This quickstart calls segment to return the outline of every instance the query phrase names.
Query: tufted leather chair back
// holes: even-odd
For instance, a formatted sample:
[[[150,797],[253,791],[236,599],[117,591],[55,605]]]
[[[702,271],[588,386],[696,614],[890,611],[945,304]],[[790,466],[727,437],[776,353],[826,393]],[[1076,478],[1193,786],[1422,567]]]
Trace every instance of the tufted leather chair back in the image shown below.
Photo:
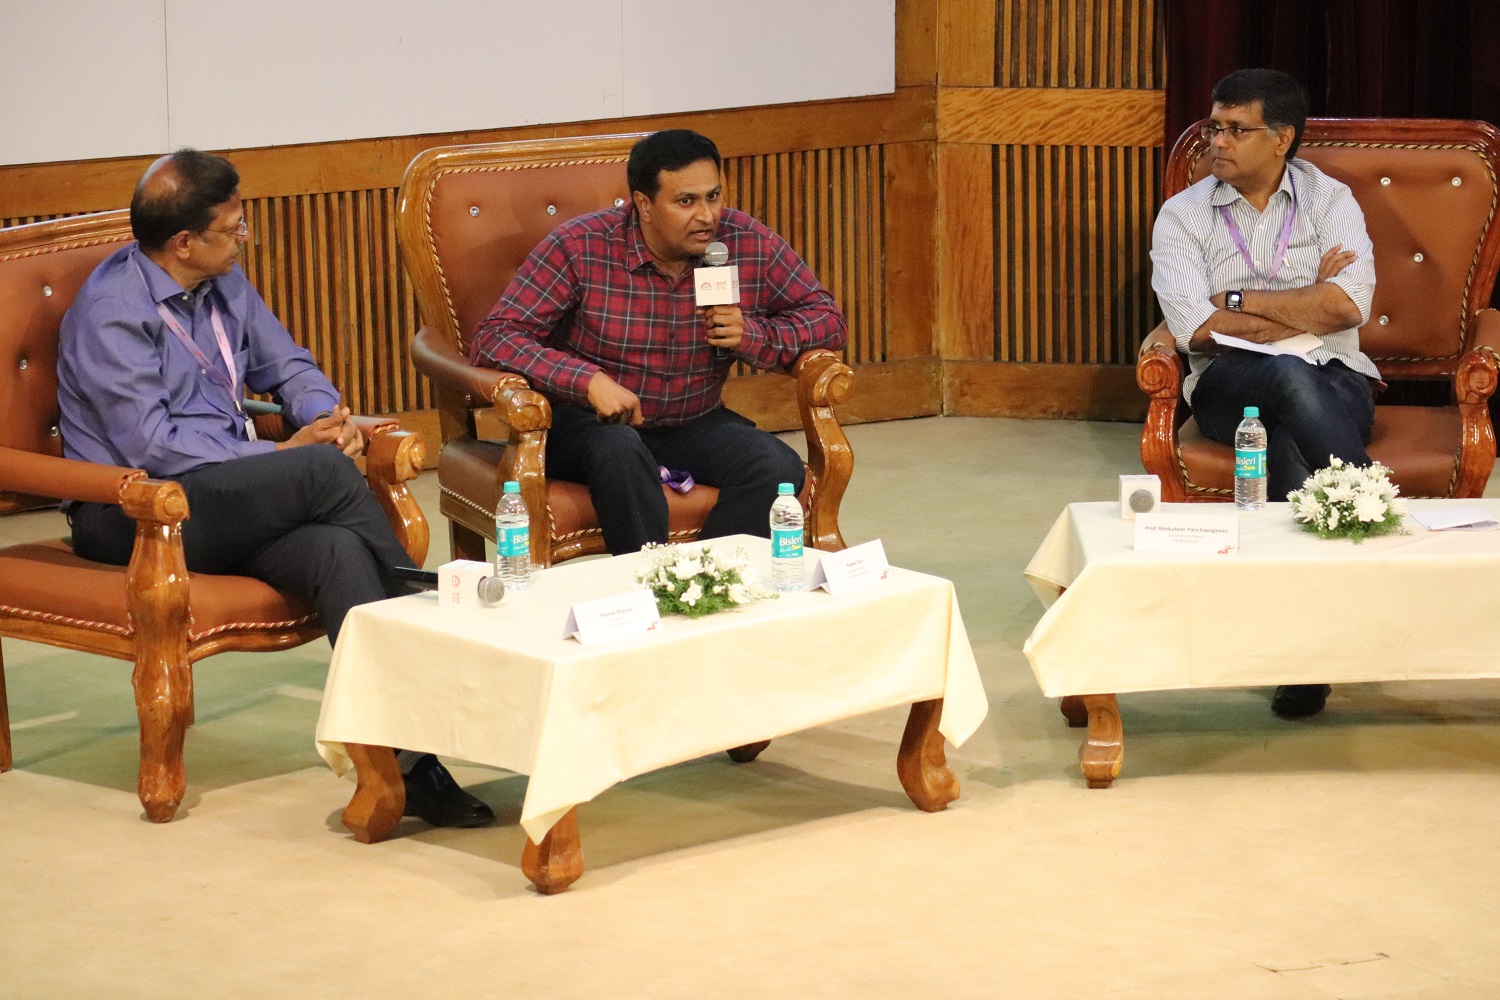
[[[1399,119],[1310,119],[1298,155],[1349,186],[1362,209],[1375,251],[1377,283],[1369,321],[1360,331],[1360,348],[1374,360],[1386,379],[1450,377],[1471,345],[1475,312],[1488,305],[1500,262],[1500,228],[1494,225],[1497,203],[1496,161],[1500,159],[1500,132],[1487,123],[1475,121]],[[1198,137],[1196,124],[1177,142],[1167,166],[1164,195],[1169,197],[1209,173],[1208,142]]]
[[[61,453],[56,365],[60,322],[86,278],[103,258],[131,239],[127,210],[43,222],[0,230],[0,446],[60,457]],[[37,498],[0,490],[0,513],[40,506],[53,498]]]
[[[436,148],[422,153],[409,165],[402,186],[399,223],[404,262],[413,279],[422,322],[441,331],[466,356],[470,334],[498,300],[531,250],[557,225],[576,216],[622,203],[629,197],[624,163],[639,134],[585,139],[586,146],[566,139]],[[507,173],[505,184],[496,183],[495,172]]]

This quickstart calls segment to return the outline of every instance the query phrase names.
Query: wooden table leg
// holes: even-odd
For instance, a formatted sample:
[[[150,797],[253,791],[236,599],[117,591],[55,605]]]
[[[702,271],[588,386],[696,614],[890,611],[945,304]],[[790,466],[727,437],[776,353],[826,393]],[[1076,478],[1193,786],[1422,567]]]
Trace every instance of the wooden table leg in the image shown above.
[[[584,873],[584,860],[577,827],[577,811],[575,806],[555,823],[538,846],[528,836],[523,852],[521,864],[523,872],[541,894],[556,894],[564,891]]]
[[[943,738],[938,728],[944,701],[940,698],[912,704],[898,755],[897,768],[899,780],[909,797],[918,808],[930,812],[940,811],[959,796],[959,783],[947,765]]]
[[[1088,724],[1088,710],[1084,703],[1083,697],[1074,695],[1061,697],[1060,709],[1070,728],[1082,728]]]
[[[1079,752],[1080,766],[1090,788],[1108,788],[1119,774],[1123,759],[1123,730],[1116,697],[1113,693],[1081,696],[1081,700],[1087,709],[1088,735]]]
[[[748,763],[753,761],[770,745],[770,740],[764,740],[729,749],[727,752],[729,757],[736,763]]]
[[[356,767],[357,787],[349,804],[342,813],[342,821],[359,842],[368,844],[381,842],[398,823],[404,811],[405,801],[404,783],[392,747],[347,743],[345,749]]]

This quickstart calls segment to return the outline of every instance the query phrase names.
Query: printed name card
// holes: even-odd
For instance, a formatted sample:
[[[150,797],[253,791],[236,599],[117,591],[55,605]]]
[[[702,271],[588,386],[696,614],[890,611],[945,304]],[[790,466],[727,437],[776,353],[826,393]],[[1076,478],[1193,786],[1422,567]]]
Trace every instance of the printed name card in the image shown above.
[[[659,622],[659,612],[655,597],[649,590],[635,590],[621,595],[573,604],[569,611],[563,638],[574,638],[585,645],[645,635],[655,630]]]
[[[1226,515],[1202,515],[1167,513],[1137,515],[1135,520],[1134,550],[1144,552],[1200,553],[1223,555],[1232,555],[1238,551],[1238,517]]]
[[[812,589],[824,588],[830,595],[866,586],[889,577],[889,566],[881,540],[877,539],[835,552],[822,553],[811,582]]]

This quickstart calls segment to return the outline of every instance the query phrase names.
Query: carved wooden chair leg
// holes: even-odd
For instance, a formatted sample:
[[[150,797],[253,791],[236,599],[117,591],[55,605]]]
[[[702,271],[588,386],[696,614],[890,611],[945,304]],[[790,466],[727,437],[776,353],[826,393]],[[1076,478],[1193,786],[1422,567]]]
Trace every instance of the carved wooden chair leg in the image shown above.
[[[764,740],[729,749],[726,754],[736,763],[748,763],[754,761],[770,744],[771,740]]]
[[[398,823],[404,811],[405,801],[404,785],[393,748],[350,743],[345,748],[356,768],[356,791],[340,817],[358,842],[368,844],[381,842]]]
[[[1088,712],[1088,733],[1079,753],[1080,766],[1090,788],[1108,788],[1119,774],[1123,759],[1123,730],[1116,697],[1113,693],[1081,696]]]
[[[3,651],[0,651],[0,774],[13,768],[13,761],[11,735],[3,657]]]
[[[182,687],[188,668],[185,662],[172,662],[170,658],[154,655],[148,642],[138,656],[133,678],[140,728],[140,765],[138,777],[138,794],[147,816],[153,822],[164,823],[172,819],[185,794],[186,783],[183,757],[184,725]]]
[[[450,518],[449,525],[451,552],[451,558],[455,560],[462,559],[486,561],[486,537],[481,533]]]
[[[942,698],[912,704],[898,754],[897,771],[902,785],[909,797],[918,808],[930,812],[940,811],[959,796],[959,783],[947,765],[943,737],[938,729],[943,705]]]
[[[195,677],[193,665],[189,664],[184,672],[186,682],[183,686],[183,703],[181,707],[185,727],[192,727],[195,723]]]
[[[1061,712],[1065,717],[1069,728],[1082,728],[1088,724],[1088,711],[1081,696],[1065,696],[1061,698],[1060,707]]]
[[[549,831],[539,845],[528,837],[523,852],[521,866],[523,872],[540,893],[549,895],[563,892],[584,873],[584,860],[577,827],[577,807],[569,810]]]

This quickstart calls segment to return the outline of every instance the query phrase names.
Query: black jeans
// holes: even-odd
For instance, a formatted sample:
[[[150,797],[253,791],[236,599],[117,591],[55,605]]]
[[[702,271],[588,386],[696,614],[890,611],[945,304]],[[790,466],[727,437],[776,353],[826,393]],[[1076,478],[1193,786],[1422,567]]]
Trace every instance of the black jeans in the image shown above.
[[[668,529],[667,504],[660,485],[659,467],[688,471],[697,483],[718,488],[719,496],[703,527],[701,537],[709,538],[741,533],[769,537],[769,512],[780,482],[790,482],[800,494],[806,470],[799,455],[781,440],[756,428],[748,418],[721,407],[684,426],[672,428],[634,428],[624,424],[599,422],[591,409],[554,405],[552,427],[548,434],[546,459],[549,476],[587,485],[611,554],[634,552],[649,542],[666,542]]]
[[[1298,357],[1229,350],[1214,360],[1201,375],[1191,397],[1192,411],[1205,437],[1231,446],[1245,406],[1257,406],[1268,433],[1267,461],[1268,499],[1281,502],[1290,491],[1300,488],[1311,473],[1328,465],[1330,455],[1360,466],[1371,463],[1365,448],[1370,439],[1375,411],[1370,379],[1335,360],[1323,365],[1312,365]]]
[[[186,492],[190,516],[181,529],[188,571],[253,577],[306,600],[316,608],[332,644],[350,607],[410,592],[405,585],[390,578],[389,567],[411,562],[354,462],[330,445],[309,445],[218,463],[174,477]],[[70,513],[73,549],[86,559],[126,566],[134,544],[135,524],[117,505],[77,504]]]

